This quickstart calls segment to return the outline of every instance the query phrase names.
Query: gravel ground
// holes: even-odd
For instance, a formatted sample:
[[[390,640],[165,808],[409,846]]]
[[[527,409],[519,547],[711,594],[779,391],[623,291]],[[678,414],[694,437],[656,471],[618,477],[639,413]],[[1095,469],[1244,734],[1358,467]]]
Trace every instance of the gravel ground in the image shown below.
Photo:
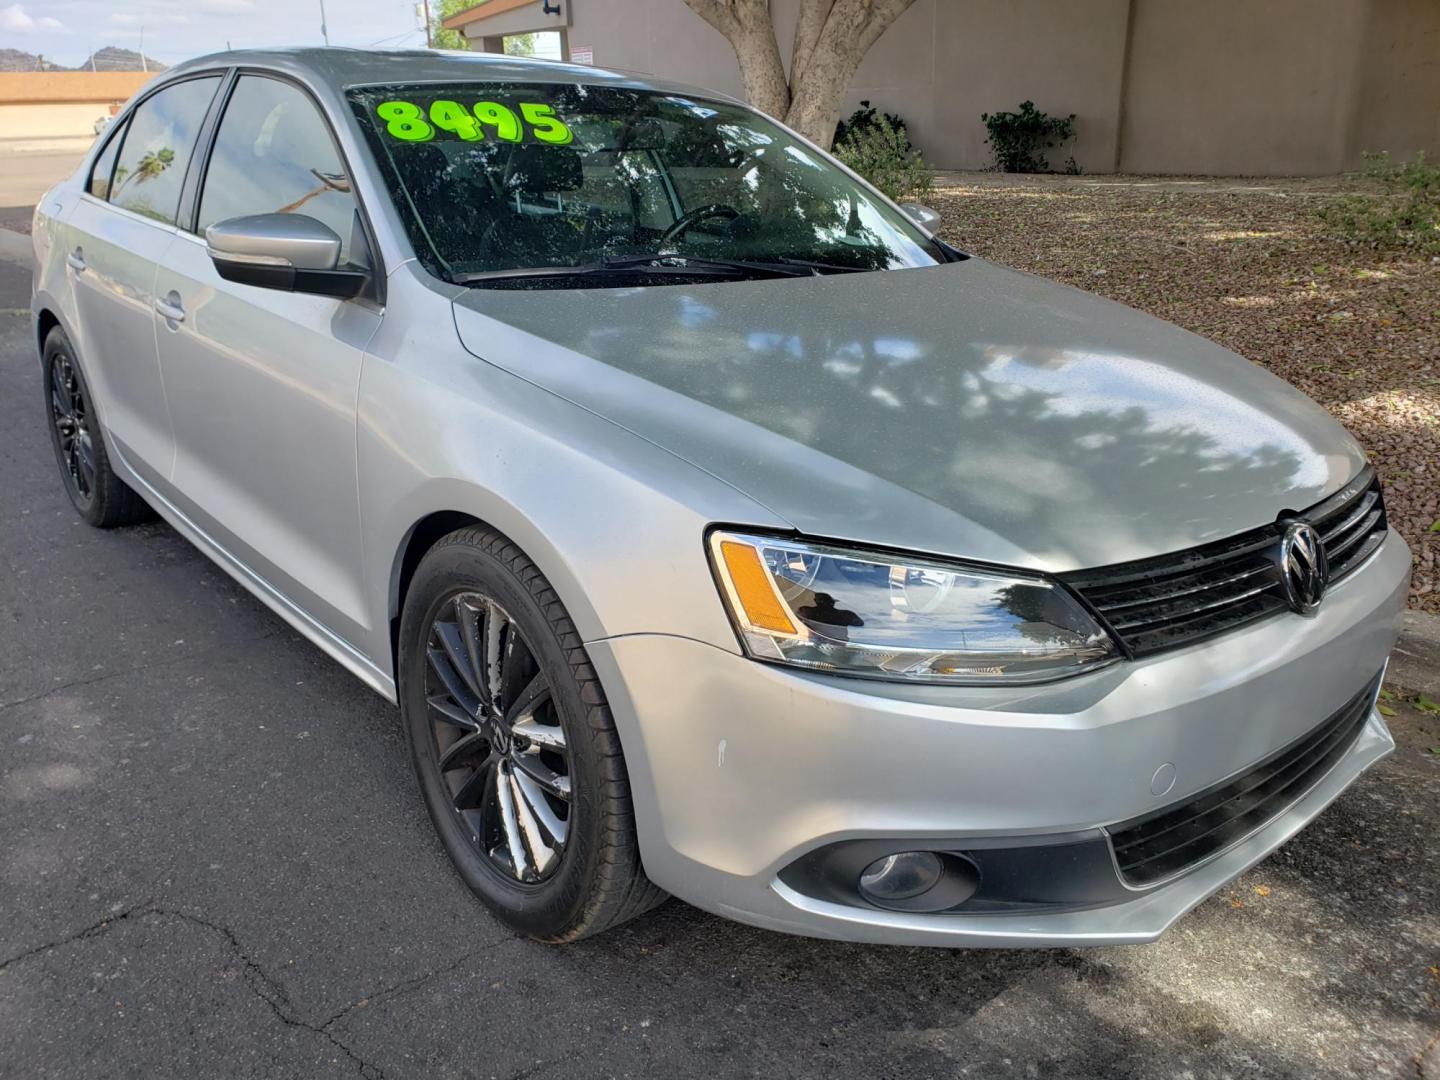
[[[1361,188],[1363,181],[1343,178],[1264,180],[948,174],[931,201],[945,217],[941,233],[948,241],[985,258],[1080,287],[1169,320],[1226,346],[1285,378],[1333,412],[1360,439],[1386,481],[1389,517],[1416,554],[1411,606],[1440,614],[1440,260],[1391,256],[1352,247],[1328,233],[1314,211],[1338,193]]]

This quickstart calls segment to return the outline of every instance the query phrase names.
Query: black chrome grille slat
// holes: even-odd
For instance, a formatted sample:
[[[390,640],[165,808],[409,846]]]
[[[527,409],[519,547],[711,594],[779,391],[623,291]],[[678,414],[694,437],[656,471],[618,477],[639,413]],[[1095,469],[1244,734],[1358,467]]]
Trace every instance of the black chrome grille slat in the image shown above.
[[[1374,508],[1379,500],[1379,491],[1372,488],[1366,492],[1359,505],[1338,524],[1332,524],[1329,519],[1317,522],[1326,543],[1330,543],[1334,538],[1347,531]],[[1337,515],[1332,514],[1331,518]]]
[[[1165,591],[1141,596],[1135,599],[1116,601],[1108,595],[1102,600],[1091,599],[1094,606],[1103,614],[1109,616],[1111,612],[1140,605],[1170,600],[1184,596],[1200,593],[1249,578],[1272,570],[1272,564],[1266,563],[1217,579],[1204,581],[1177,589],[1169,589]],[[1129,590],[1132,594],[1137,590]]]
[[[1080,594],[1122,642],[1130,655],[1137,658],[1199,642],[1287,609],[1276,555],[1283,530],[1278,523],[1169,555],[1062,575],[1063,580]],[[1332,584],[1342,579],[1379,547],[1387,530],[1383,494],[1372,470],[1367,469],[1343,489],[1297,516],[1315,525],[1323,540]]]
[[[1379,548],[1385,537],[1385,532],[1381,530],[1370,533],[1361,546],[1348,553],[1341,565],[1331,567],[1332,581],[1339,580],[1366,560],[1373,552]]]
[[[1174,806],[1107,829],[1118,869],[1128,884],[1139,887],[1150,886],[1224,850],[1263,827],[1317,783],[1352,745],[1369,715],[1379,676],[1309,733],[1239,775]]]
[[[1373,531],[1375,525],[1380,519],[1381,511],[1377,509],[1371,511],[1361,522],[1362,527],[1354,529],[1346,534],[1334,544],[1328,538],[1325,542],[1326,559],[1339,560],[1344,553]]]
[[[1145,618],[1119,622],[1112,620],[1111,625],[1118,631],[1155,626],[1189,619],[1228,605],[1240,603],[1254,596],[1258,596],[1273,587],[1273,583],[1265,583],[1239,592],[1208,598],[1203,602],[1169,601],[1152,607]]]

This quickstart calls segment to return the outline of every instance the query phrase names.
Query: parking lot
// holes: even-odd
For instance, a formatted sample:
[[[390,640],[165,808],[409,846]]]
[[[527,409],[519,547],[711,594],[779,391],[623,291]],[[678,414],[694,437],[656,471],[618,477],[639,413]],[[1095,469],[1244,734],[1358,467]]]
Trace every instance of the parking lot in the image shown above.
[[[433,837],[410,774],[395,710],[320,654],[161,523],[102,534],[77,521],[54,474],[27,311],[28,271],[0,261],[0,897],[0,1076],[79,1076],[792,1077],[1409,1077],[1440,1076],[1440,868],[1434,855],[1440,819],[1440,720],[1394,701],[1399,753],[1371,772],[1293,843],[1184,919],[1157,945],[1092,951],[972,952],[864,947],[791,938],[731,924],[674,901],[609,935],[561,949],[530,944],[505,933],[465,891]]]

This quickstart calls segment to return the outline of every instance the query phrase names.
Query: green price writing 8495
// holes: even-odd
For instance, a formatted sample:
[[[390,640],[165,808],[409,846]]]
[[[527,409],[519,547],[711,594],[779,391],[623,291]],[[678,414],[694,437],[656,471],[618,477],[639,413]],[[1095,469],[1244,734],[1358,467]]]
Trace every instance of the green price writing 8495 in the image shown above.
[[[564,145],[573,141],[573,134],[548,103],[517,102],[518,111],[498,102],[488,101],[476,102],[472,109],[455,100],[437,100],[430,103],[428,111],[411,101],[390,100],[376,106],[376,115],[385,122],[387,134],[396,139],[409,142],[421,142],[433,139],[438,131],[446,132],[464,141],[480,141],[488,135],[506,142],[521,143],[527,129],[534,140],[554,145]]]

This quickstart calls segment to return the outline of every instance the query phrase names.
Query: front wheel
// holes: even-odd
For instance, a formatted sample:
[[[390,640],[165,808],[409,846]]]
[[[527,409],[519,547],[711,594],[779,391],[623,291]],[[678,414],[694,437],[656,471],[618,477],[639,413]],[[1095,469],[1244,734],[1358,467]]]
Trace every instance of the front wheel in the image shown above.
[[[648,910],[666,895],[645,879],[639,856],[628,782],[617,734],[600,684],[579,636],[559,600],[539,570],[506,537],[477,526],[453,533],[436,544],[417,567],[402,614],[399,664],[401,709],[414,766],[431,818],[452,861],[471,890],[509,927],[543,941],[570,941],[598,932]]]

